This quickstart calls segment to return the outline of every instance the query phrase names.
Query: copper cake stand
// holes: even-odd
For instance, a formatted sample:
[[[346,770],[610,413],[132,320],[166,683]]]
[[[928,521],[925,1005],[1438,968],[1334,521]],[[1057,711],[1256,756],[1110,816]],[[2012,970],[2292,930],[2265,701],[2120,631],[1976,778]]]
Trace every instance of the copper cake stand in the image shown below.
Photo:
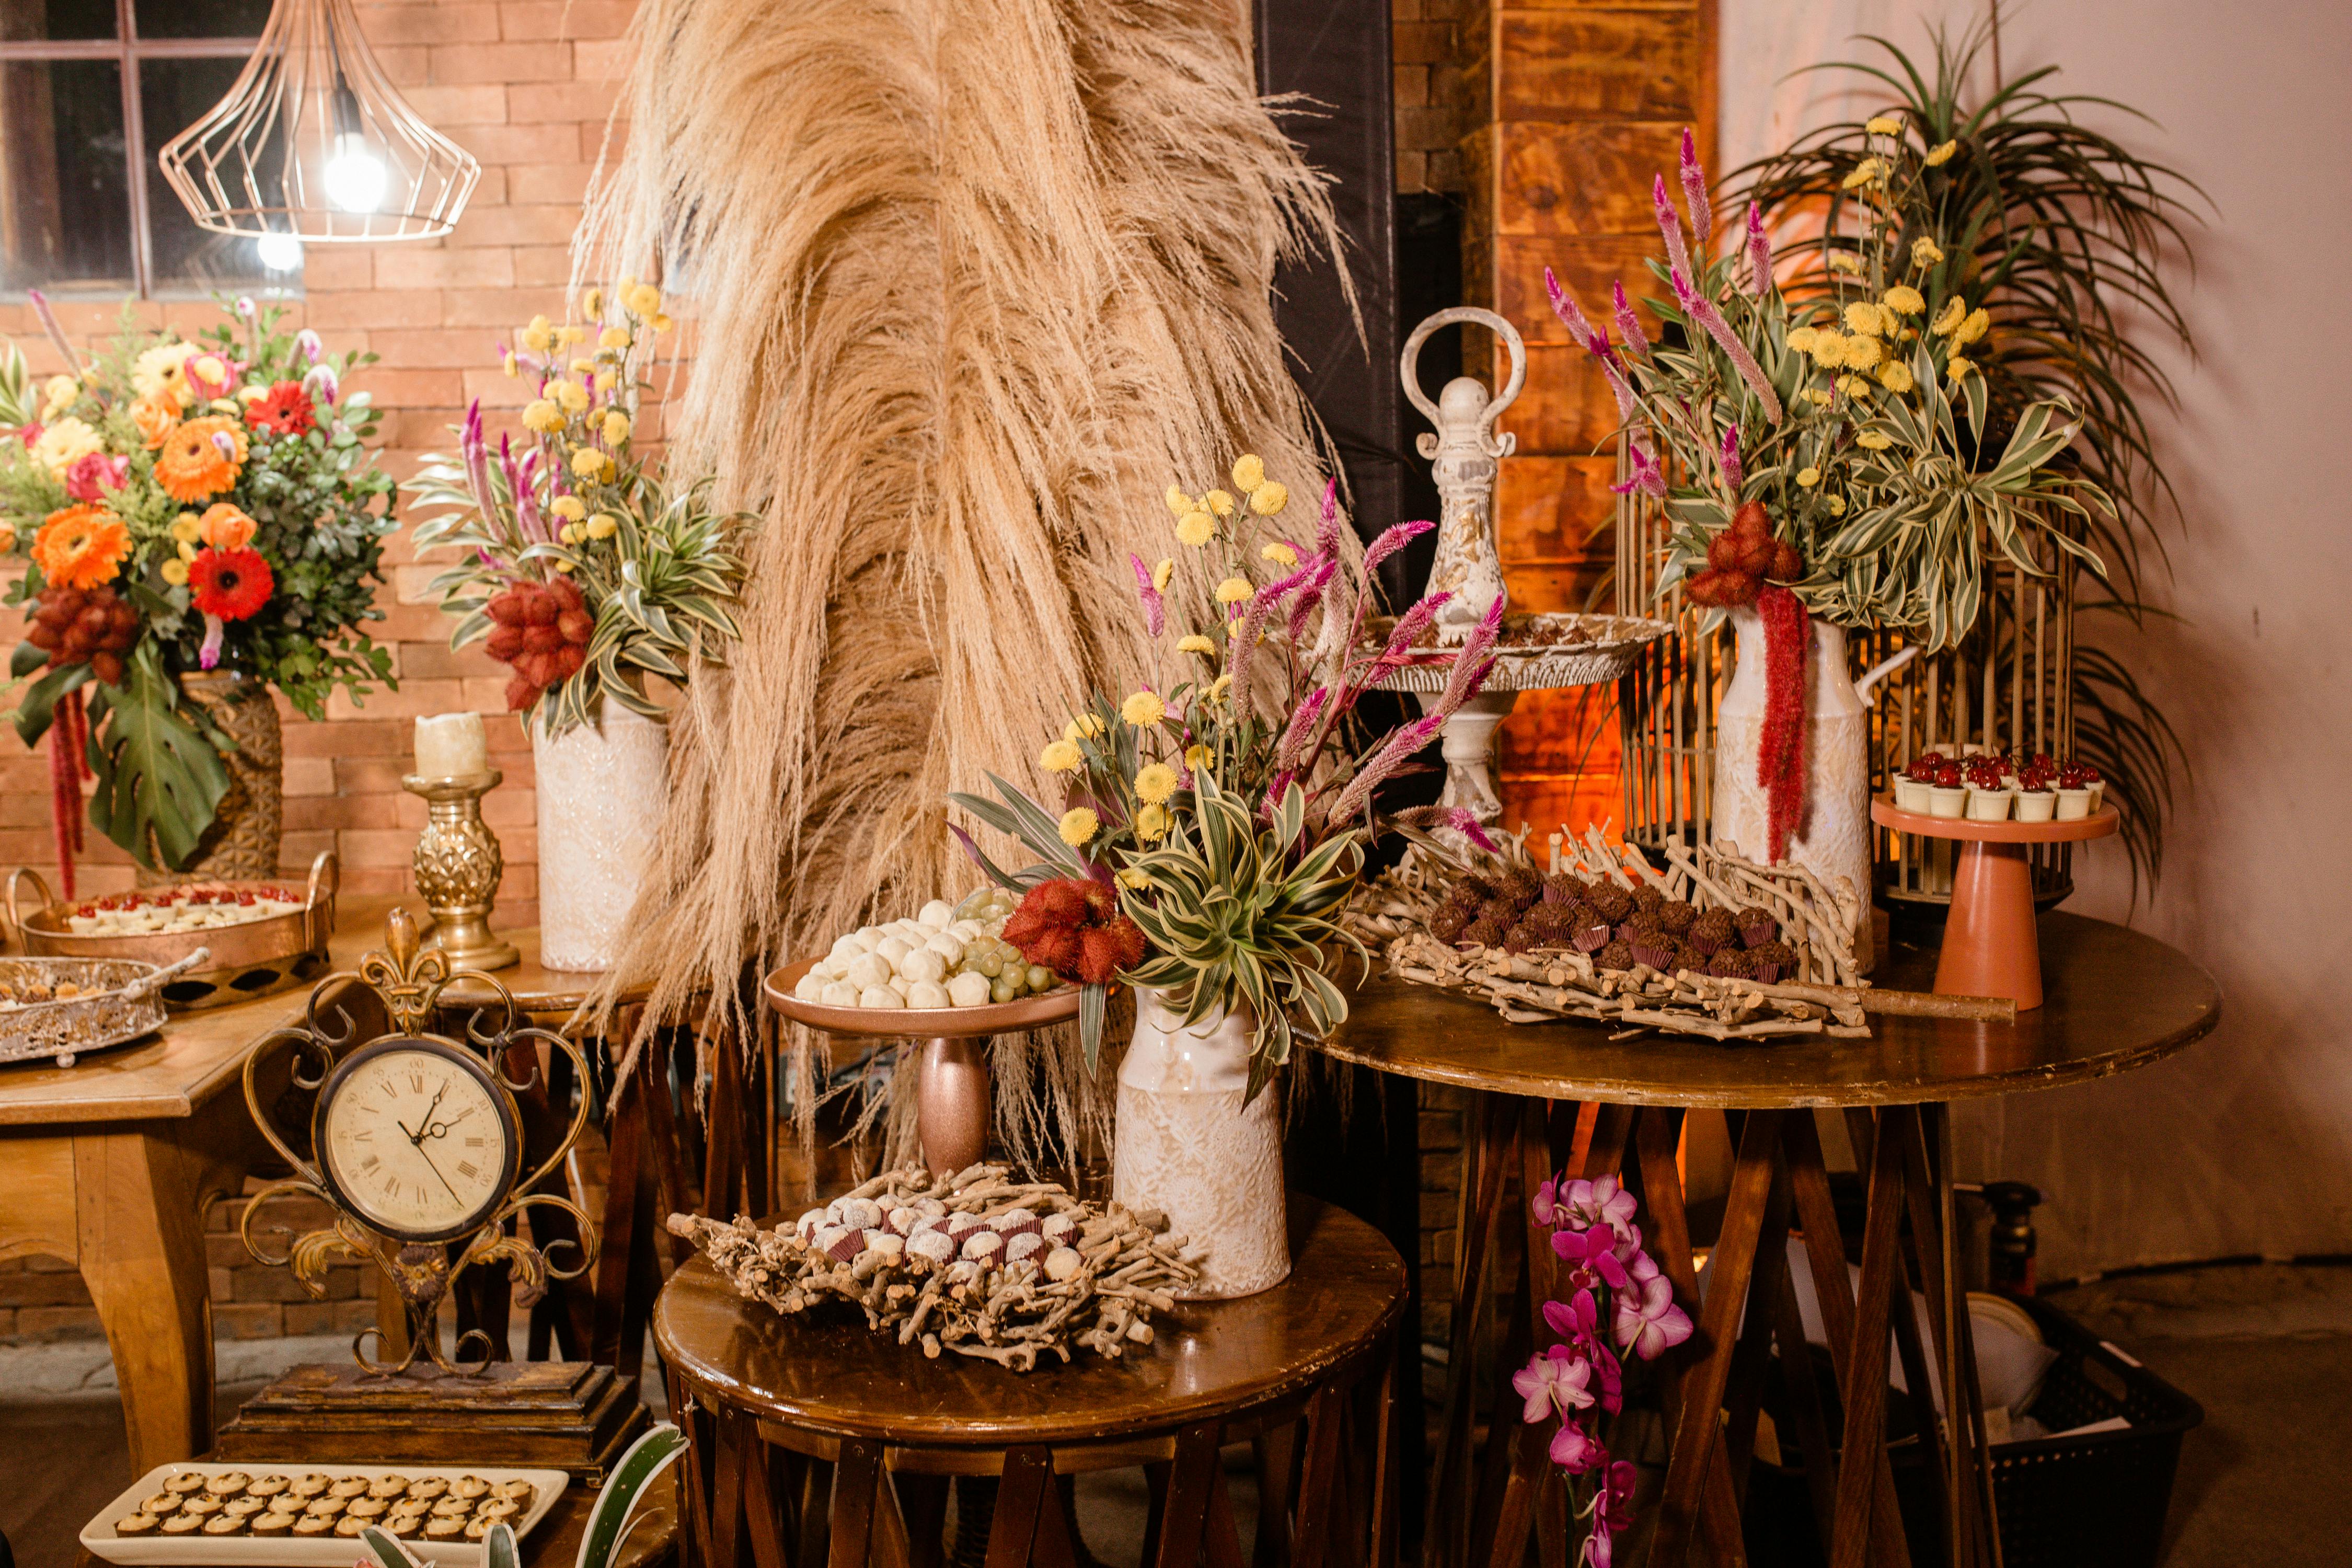
[[[1872,802],[1873,823],[1896,832],[1958,841],[1963,845],[1954,866],[1950,908],[1934,984],[1936,993],[2011,997],[2021,1011],[2041,1007],[2043,1000],[2037,926],[2027,845],[2083,841],[2113,835],[2120,826],[2116,809],[2107,805],[2084,818],[2035,822],[1947,818],[1902,809],[1885,798]]]
[[[798,961],[767,975],[762,987],[770,1005],[785,1018],[833,1035],[921,1041],[917,1083],[919,1136],[927,1166],[938,1173],[958,1172],[983,1158],[992,1121],[992,1099],[983,1040],[996,1035],[1024,1032],[1069,1021],[1077,1016],[1081,993],[1075,984],[1009,1003],[940,1009],[874,1009],[829,1005],[798,1000],[793,989],[817,960]]]

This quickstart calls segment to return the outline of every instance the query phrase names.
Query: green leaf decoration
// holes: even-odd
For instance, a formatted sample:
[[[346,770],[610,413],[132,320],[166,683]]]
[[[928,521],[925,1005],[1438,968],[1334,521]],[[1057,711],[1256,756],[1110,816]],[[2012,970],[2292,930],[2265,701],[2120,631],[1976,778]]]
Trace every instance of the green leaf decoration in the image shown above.
[[[14,722],[21,740],[29,747],[37,744],[53,721],[56,702],[67,694],[92,682],[94,675],[87,662],[54,668],[27,689],[24,700],[14,714]]]
[[[156,868],[149,849],[150,836],[166,868],[182,868],[193,859],[231,781],[219,754],[198,730],[181,716],[178,688],[160,668],[152,640],[141,642],[131,661],[128,689],[107,689],[103,732],[93,712],[90,763],[99,778],[89,806],[92,824],[144,866]]]
[[[687,1446],[687,1436],[672,1423],[656,1425],[627,1449],[610,1471],[593,1508],[583,1531],[575,1568],[608,1568],[625,1538],[634,1511],[646,1489],[660,1473],[682,1455]]]

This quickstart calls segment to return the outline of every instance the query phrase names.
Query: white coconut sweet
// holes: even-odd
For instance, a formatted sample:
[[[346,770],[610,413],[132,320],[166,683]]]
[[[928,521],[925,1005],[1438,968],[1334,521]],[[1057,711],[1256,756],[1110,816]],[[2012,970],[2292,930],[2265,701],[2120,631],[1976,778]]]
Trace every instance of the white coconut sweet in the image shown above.
[[[926,946],[909,951],[898,962],[897,972],[900,976],[911,982],[919,981],[937,984],[944,980],[948,967],[944,956]]]
[[[813,1003],[820,1002],[825,986],[828,983],[826,978],[813,970],[801,977],[794,986],[794,995],[797,1000]]]
[[[992,985],[988,978],[973,970],[956,973],[946,984],[946,990],[953,1005],[959,1007],[981,1005],[991,1002]]]
[[[887,963],[895,971],[908,953],[909,946],[902,937],[895,933],[885,937],[873,949],[874,955]]]
[[[930,1229],[919,1231],[906,1239],[905,1247],[908,1255],[924,1258],[935,1264],[946,1263],[956,1254],[958,1245],[940,1230]]]
[[[924,905],[917,917],[922,923],[934,929],[944,929],[953,918],[953,908],[944,900],[933,900]]]
[[[803,1215],[795,1224],[794,1232],[803,1241],[810,1239],[820,1226],[830,1222],[826,1209],[813,1208]]]
[[[1067,1214],[1057,1212],[1045,1215],[1040,1224],[1041,1234],[1047,1241],[1058,1246],[1066,1244],[1078,1234],[1079,1226]]]
[[[838,1223],[864,1230],[881,1226],[883,1215],[881,1205],[870,1199],[856,1198],[844,1200],[839,1204]]]
[[[960,1255],[963,1259],[979,1262],[993,1261],[1002,1254],[1004,1245],[1003,1238],[994,1231],[982,1227],[971,1231],[963,1237]]]
[[[845,963],[866,950],[855,934],[845,934],[835,940],[826,956],[828,961],[835,963]]]
[[[843,979],[862,990],[886,984],[893,972],[890,963],[877,952],[866,952],[853,959],[845,968]]]
[[[886,1230],[872,1227],[862,1233],[865,1249],[880,1253],[886,1258],[894,1258],[901,1255],[905,1245],[903,1238]]]
[[[1072,1279],[1079,1272],[1083,1261],[1080,1254],[1074,1248],[1065,1246],[1054,1247],[1045,1257],[1044,1264],[1045,1272],[1049,1279],[1058,1282]]]
[[[945,1227],[950,1237],[960,1240],[965,1236],[975,1230],[984,1228],[983,1223],[978,1216],[966,1212],[959,1212],[949,1216]]]
[[[854,1007],[859,1005],[860,989],[846,981],[828,983],[819,999],[822,1004],[829,1006]]]
[[[927,950],[940,955],[950,967],[960,960],[965,944],[960,940],[943,931],[934,932],[925,940],[924,945]]]
[[[947,986],[937,982],[918,980],[908,984],[906,994],[907,1002],[909,1008],[929,1009],[948,1009],[955,1005]]]
[[[886,984],[864,988],[859,992],[856,1005],[869,1009],[901,1009],[906,1005],[904,998],[895,990]]]
[[[1016,1263],[1047,1250],[1047,1246],[1039,1236],[1032,1232],[1024,1231],[1010,1236],[1005,1242],[1005,1258],[1008,1263]]]

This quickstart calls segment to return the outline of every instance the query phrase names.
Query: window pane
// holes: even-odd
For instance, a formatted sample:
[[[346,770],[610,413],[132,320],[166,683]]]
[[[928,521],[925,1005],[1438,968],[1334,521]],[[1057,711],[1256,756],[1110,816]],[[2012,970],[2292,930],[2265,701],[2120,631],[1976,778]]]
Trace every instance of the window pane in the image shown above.
[[[10,62],[0,68],[0,288],[16,292],[28,288],[128,289],[133,286],[130,209],[119,65],[112,61]]]
[[[136,34],[142,38],[216,37],[257,37],[261,34],[271,11],[270,0],[136,0],[133,7]],[[78,0],[81,4],[95,4],[98,0]]]
[[[0,40],[23,41],[112,38],[115,35],[116,9],[114,0],[0,0]]]
[[[140,72],[154,286],[159,292],[236,286],[299,289],[299,247],[285,256],[273,252],[268,259],[282,265],[275,268],[266,265],[254,239],[199,229],[162,174],[156,155],[179,132],[200,119],[228,92],[246,62],[236,58],[172,59],[151,58],[141,60]],[[263,192],[266,200],[278,200],[279,192]]]

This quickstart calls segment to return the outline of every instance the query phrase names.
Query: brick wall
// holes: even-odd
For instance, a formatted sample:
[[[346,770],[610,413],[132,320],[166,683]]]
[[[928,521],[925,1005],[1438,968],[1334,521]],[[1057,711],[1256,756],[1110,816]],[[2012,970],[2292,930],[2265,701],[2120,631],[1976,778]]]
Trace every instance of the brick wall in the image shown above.
[[[482,397],[494,431],[509,426],[522,389],[501,374],[493,342],[540,311],[560,317],[578,206],[602,145],[634,0],[362,0],[359,18],[383,67],[420,114],[481,161],[482,178],[455,234],[423,245],[310,246],[295,321],[316,328],[334,348],[372,348],[383,361],[356,380],[384,411],[382,463],[404,482],[423,451],[450,446],[449,429],[471,397]],[[507,868],[497,919],[516,927],[536,921],[533,779],[529,746],[516,720],[503,715],[504,670],[478,650],[450,651],[446,622],[423,592],[434,568],[417,562],[404,531],[390,542],[375,637],[391,647],[401,687],[355,702],[339,692],[320,724],[287,714],[285,868],[299,872],[323,847],[340,852],[345,889],[359,894],[404,891],[424,803],[400,789],[416,714],[469,709],[490,714],[491,760],[506,780],[484,803],[484,816],[500,836]],[[0,732],[0,863],[51,866],[45,763]],[[0,332],[16,340],[41,375],[59,367],[26,306],[0,303]],[[129,858],[101,840],[91,846],[84,885],[106,892],[131,885]],[[58,302],[68,334],[83,340],[110,331],[119,301]],[[215,319],[208,301],[142,304],[143,320],[189,330]]]
[[[1396,179],[1399,191],[1458,193],[1464,188],[1459,144],[1464,133],[1467,97],[1461,68],[1460,25],[1465,0],[1392,0]]]

